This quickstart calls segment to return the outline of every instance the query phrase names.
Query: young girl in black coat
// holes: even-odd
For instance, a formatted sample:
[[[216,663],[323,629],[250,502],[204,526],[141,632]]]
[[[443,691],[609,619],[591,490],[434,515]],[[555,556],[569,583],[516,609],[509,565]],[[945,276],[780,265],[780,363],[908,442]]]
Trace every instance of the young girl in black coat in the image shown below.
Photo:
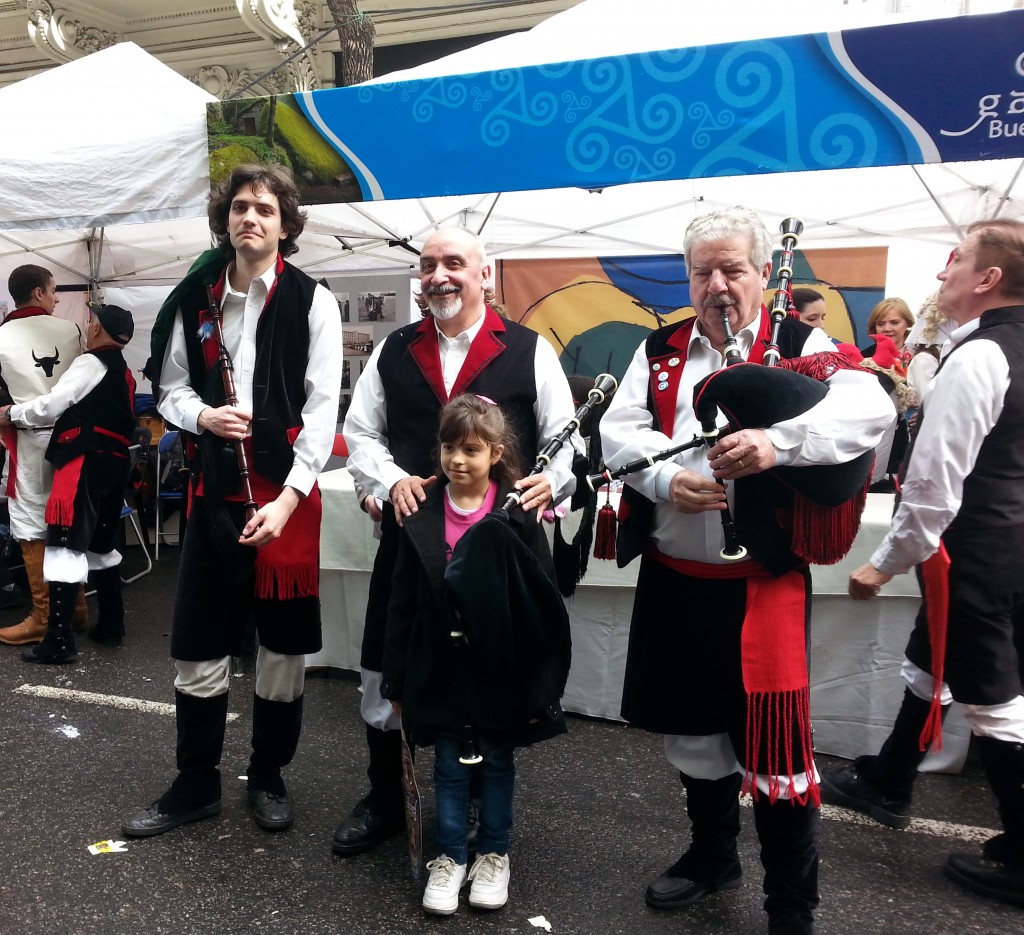
[[[382,691],[402,718],[403,726],[415,744],[435,746],[434,776],[439,856],[427,864],[430,873],[423,899],[424,911],[445,916],[457,911],[461,887],[470,880],[470,906],[497,910],[507,901],[514,778],[514,748],[566,732],[559,702],[568,673],[570,649],[567,614],[557,590],[547,539],[534,517],[513,508],[507,521],[502,513],[488,515],[503,503],[520,475],[515,443],[501,409],[488,399],[468,394],[454,398],[441,410],[438,459],[447,483],[434,484],[417,512],[407,517],[394,574],[386,633]],[[482,755],[477,858],[467,875],[467,816],[471,767],[458,760],[471,740]],[[465,632],[465,642],[452,640],[452,629]]]

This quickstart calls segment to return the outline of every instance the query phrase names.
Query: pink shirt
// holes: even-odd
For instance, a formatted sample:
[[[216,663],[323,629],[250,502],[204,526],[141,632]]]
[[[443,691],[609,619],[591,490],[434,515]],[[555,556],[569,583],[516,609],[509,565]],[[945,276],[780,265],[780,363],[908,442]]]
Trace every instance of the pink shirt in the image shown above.
[[[445,521],[445,539],[447,547],[447,556],[449,560],[457,543],[469,528],[493,510],[496,497],[497,483],[492,479],[481,505],[478,509],[469,512],[462,510],[452,502],[450,491],[446,486],[444,503]]]

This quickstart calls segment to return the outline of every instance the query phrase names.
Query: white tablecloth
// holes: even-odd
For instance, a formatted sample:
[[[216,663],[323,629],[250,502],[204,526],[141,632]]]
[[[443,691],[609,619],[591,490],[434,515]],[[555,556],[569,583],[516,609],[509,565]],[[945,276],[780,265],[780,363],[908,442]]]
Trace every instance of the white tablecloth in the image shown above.
[[[868,499],[858,537],[848,557],[835,566],[812,568],[813,590],[811,665],[811,705],[817,751],[847,757],[878,750],[888,733],[902,698],[904,684],[899,674],[904,648],[921,598],[913,575],[898,576],[871,602],[853,602],[847,595],[848,573],[867,560],[889,527],[893,496],[873,493]],[[321,592],[325,641],[322,651],[308,657],[308,665],[357,670],[369,575],[376,549],[372,521],[359,508],[347,470],[323,473],[319,479],[325,507],[321,541]],[[591,558],[586,578],[569,603],[573,645],[573,663],[563,703],[567,711],[614,719],[618,718],[634,588],[639,561],[621,570],[614,563]],[[957,769],[966,753],[969,730],[955,709],[946,720],[944,752],[925,760],[930,769]]]

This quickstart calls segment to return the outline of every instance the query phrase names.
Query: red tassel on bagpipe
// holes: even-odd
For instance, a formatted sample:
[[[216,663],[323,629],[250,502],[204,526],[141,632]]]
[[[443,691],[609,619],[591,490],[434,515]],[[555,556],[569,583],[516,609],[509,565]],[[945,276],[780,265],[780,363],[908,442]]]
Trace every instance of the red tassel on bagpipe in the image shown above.
[[[615,509],[610,504],[610,487],[606,494],[606,502],[598,512],[596,523],[594,557],[598,559],[614,560],[616,556],[616,543],[617,525]]]

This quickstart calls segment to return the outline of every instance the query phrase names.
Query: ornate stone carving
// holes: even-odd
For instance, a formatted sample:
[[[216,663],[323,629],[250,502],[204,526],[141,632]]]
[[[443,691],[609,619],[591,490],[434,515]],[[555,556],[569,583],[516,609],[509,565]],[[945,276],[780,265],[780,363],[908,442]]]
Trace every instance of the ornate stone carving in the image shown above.
[[[304,0],[298,0],[299,6],[297,11],[295,0],[236,0],[236,6],[243,21],[249,29],[272,42],[276,50],[286,59],[307,44],[304,32],[308,32],[310,24],[315,24],[318,4],[311,4]],[[307,50],[296,58],[262,81],[263,87],[284,84],[282,90],[275,90],[270,93],[311,90],[320,87],[313,51]],[[300,27],[300,10],[305,30]]]
[[[294,0],[236,0],[236,6],[243,21],[250,30],[272,42],[279,52],[286,52],[290,42],[300,49],[307,43],[300,31]]]
[[[254,73],[248,70],[228,69],[218,65],[200,67],[198,72],[188,77],[191,81],[222,100],[239,96],[239,94],[255,77]]]
[[[28,0],[27,6],[29,19],[27,26],[29,36],[37,49],[51,59],[63,63],[110,46],[121,40],[117,33],[73,19],[69,14],[54,8],[47,0]]]

